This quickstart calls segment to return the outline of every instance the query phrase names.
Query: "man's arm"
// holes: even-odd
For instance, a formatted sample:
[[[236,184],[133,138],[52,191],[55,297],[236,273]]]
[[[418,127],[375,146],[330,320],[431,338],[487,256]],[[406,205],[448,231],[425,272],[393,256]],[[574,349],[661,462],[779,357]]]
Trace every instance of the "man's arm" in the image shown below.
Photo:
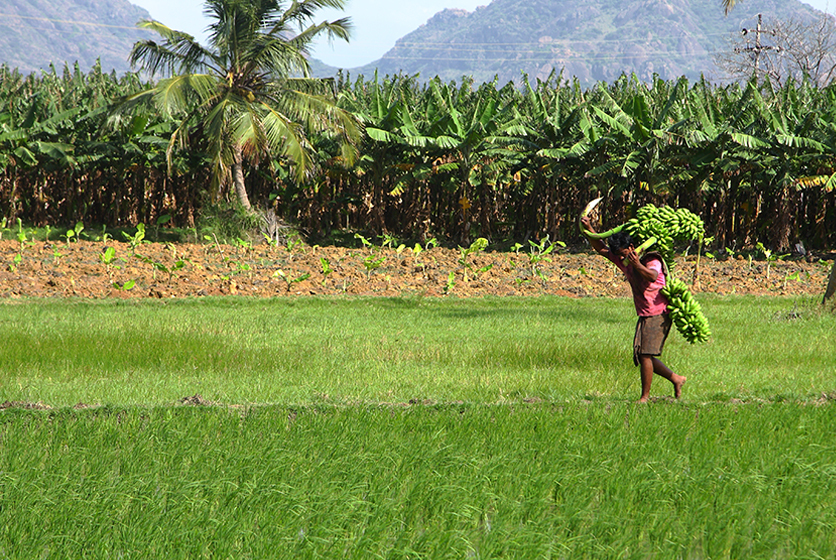
[[[590,243],[594,250],[600,254],[605,256],[609,256],[609,251],[604,244],[600,239],[589,238]],[[586,217],[581,218],[581,223],[585,229],[591,233],[595,233],[595,231],[588,216],[584,216]]]
[[[659,273],[655,270],[649,268],[642,263],[638,255],[632,246],[628,251],[627,260],[644,280],[650,283],[655,282]]]

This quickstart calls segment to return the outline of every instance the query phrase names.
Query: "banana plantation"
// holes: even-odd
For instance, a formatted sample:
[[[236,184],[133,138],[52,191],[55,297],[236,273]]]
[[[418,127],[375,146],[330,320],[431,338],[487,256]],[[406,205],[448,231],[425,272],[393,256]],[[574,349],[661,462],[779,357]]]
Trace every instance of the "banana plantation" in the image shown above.
[[[779,88],[756,82],[728,85],[657,80],[647,84],[628,76],[586,89],[560,75],[521,84],[424,81],[415,76],[339,77],[332,86],[339,107],[354,115],[364,130],[350,158],[337,139],[323,132],[307,135],[310,168],[302,177],[287,158],[251,157],[244,165],[245,187],[255,209],[280,215],[317,240],[345,230],[419,240],[432,237],[460,244],[482,236],[496,243],[544,238],[572,241],[579,237],[574,220],[590,199],[605,197],[600,216],[605,223],[620,224],[646,203],[686,208],[701,216],[717,247],[745,247],[760,243],[780,251],[802,241],[807,248],[830,248],[836,238],[836,88],[793,82]],[[153,223],[165,215],[172,226],[193,227],[206,205],[236,199],[229,181],[213,181],[206,135],[195,129],[187,146],[170,140],[179,123],[148,108],[115,119],[113,108],[120,100],[152,87],[137,74],[118,75],[69,67],[28,76],[0,67],[0,218],[40,226],[81,222],[119,227]]]

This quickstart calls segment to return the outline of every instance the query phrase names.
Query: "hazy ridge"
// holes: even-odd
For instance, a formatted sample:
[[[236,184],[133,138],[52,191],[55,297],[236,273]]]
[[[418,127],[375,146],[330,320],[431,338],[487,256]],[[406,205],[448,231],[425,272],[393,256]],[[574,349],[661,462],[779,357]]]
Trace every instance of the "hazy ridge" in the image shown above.
[[[138,40],[153,37],[151,33],[136,29],[136,22],[152,17],[147,11],[124,0],[5,0],[1,9],[0,28],[0,62],[25,73],[45,69],[52,63],[60,70],[66,61],[71,67],[77,61],[82,70],[87,71],[100,59],[103,70],[109,72],[114,69],[120,73],[129,69],[127,58],[133,44]]]
[[[712,80],[722,78],[711,58],[742,27],[754,27],[757,13],[777,19],[815,17],[820,12],[797,0],[748,0],[738,4],[730,16],[725,17],[719,0],[494,0],[472,12],[450,9],[441,11],[401,39],[380,59],[360,68],[346,69],[352,75],[418,74],[425,80],[437,76],[445,80],[458,80],[467,75],[480,82],[498,78],[500,83],[520,79],[524,73],[533,78],[545,78],[554,70],[563,71],[566,78],[577,77],[582,84],[614,80],[623,73],[636,73],[643,81],[657,75],[667,80],[685,76],[693,80],[703,75]],[[128,71],[127,55],[135,41],[156,35],[135,28],[137,21],[151,17],[147,11],[124,0],[8,0],[3,12],[0,40],[0,62],[25,72],[77,62],[86,71],[100,58],[104,70]],[[333,76],[338,70],[314,59],[311,65],[316,76]]]

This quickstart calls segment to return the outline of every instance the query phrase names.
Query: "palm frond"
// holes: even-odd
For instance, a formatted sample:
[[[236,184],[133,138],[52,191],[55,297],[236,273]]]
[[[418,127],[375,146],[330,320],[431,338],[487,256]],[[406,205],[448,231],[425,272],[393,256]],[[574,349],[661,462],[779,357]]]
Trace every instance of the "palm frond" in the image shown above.
[[[737,2],[737,0],[722,0],[722,4],[724,8],[724,12],[727,16],[732,9],[733,9]]]
[[[291,160],[295,168],[297,179],[303,180],[312,164],[310,158],[307,139],[304,133],[303,127],[269,105],[264,105],[263,123],[269,144],[279,153]]]
[[[158,22],[151,20],[144,20],[137,25],[139,27],[155,31],[165,40],[160,44],[152,40],[138,41],[133,47],[129,57],[130,64],[135,67],[139,66],[153,75],[160,73],[167,75],[204,71],[208,69],[218,71],[218,65],[213,54],[202,46],[189,34],[174,30]]]
[[[288,42],[302,52],[308,53],[311,44],[322,35],[328,39],[329,43],[336,39],[340,39],[348,42],[350,38],[353,27],[350,18],[342,18],[332,21],[324,21],[318,24],[309,26]]]
[[[282,15],[277,22],[275,27],[279,27],[286,28],[291,27],[295,24],[298,28],[306,27],[310,23],[316,12],[323,8],[327,8],[339,10],[344,10],[346,6],[346,0],[295,0]]]

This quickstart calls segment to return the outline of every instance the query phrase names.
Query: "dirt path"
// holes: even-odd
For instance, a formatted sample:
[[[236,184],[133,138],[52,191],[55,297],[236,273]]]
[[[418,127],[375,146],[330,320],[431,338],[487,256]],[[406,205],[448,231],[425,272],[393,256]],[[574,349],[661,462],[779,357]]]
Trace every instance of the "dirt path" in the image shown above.
[[[20,245],[17,241],[1,241],[0,246],[0,298],[39,297],[120,298],[171,298],[231,295],[262,297],[331,295],[404,296],[422,294],[428,296],[528,296],[548,294],[575,297],[597,296],[628,297],[630,291],[614,266],[595,254],[566,252],[540,259],[523,250],[519,253],[484,252],[467,256],[463,261],[461,251],[436,247],[416,255],[411,249],[352,249],[329,247],[272,247],[265,244],[252,247],[146,243],[135,249],[122,242],[57,242]],[[695,292],[710,292],[722,294],[823,295],[833,254],[813,259],[787,259],[770,263],[742,258],[719,261],[702,257]],[[690,283],[694,277],[695,257],[679,258],[674,274]]]

